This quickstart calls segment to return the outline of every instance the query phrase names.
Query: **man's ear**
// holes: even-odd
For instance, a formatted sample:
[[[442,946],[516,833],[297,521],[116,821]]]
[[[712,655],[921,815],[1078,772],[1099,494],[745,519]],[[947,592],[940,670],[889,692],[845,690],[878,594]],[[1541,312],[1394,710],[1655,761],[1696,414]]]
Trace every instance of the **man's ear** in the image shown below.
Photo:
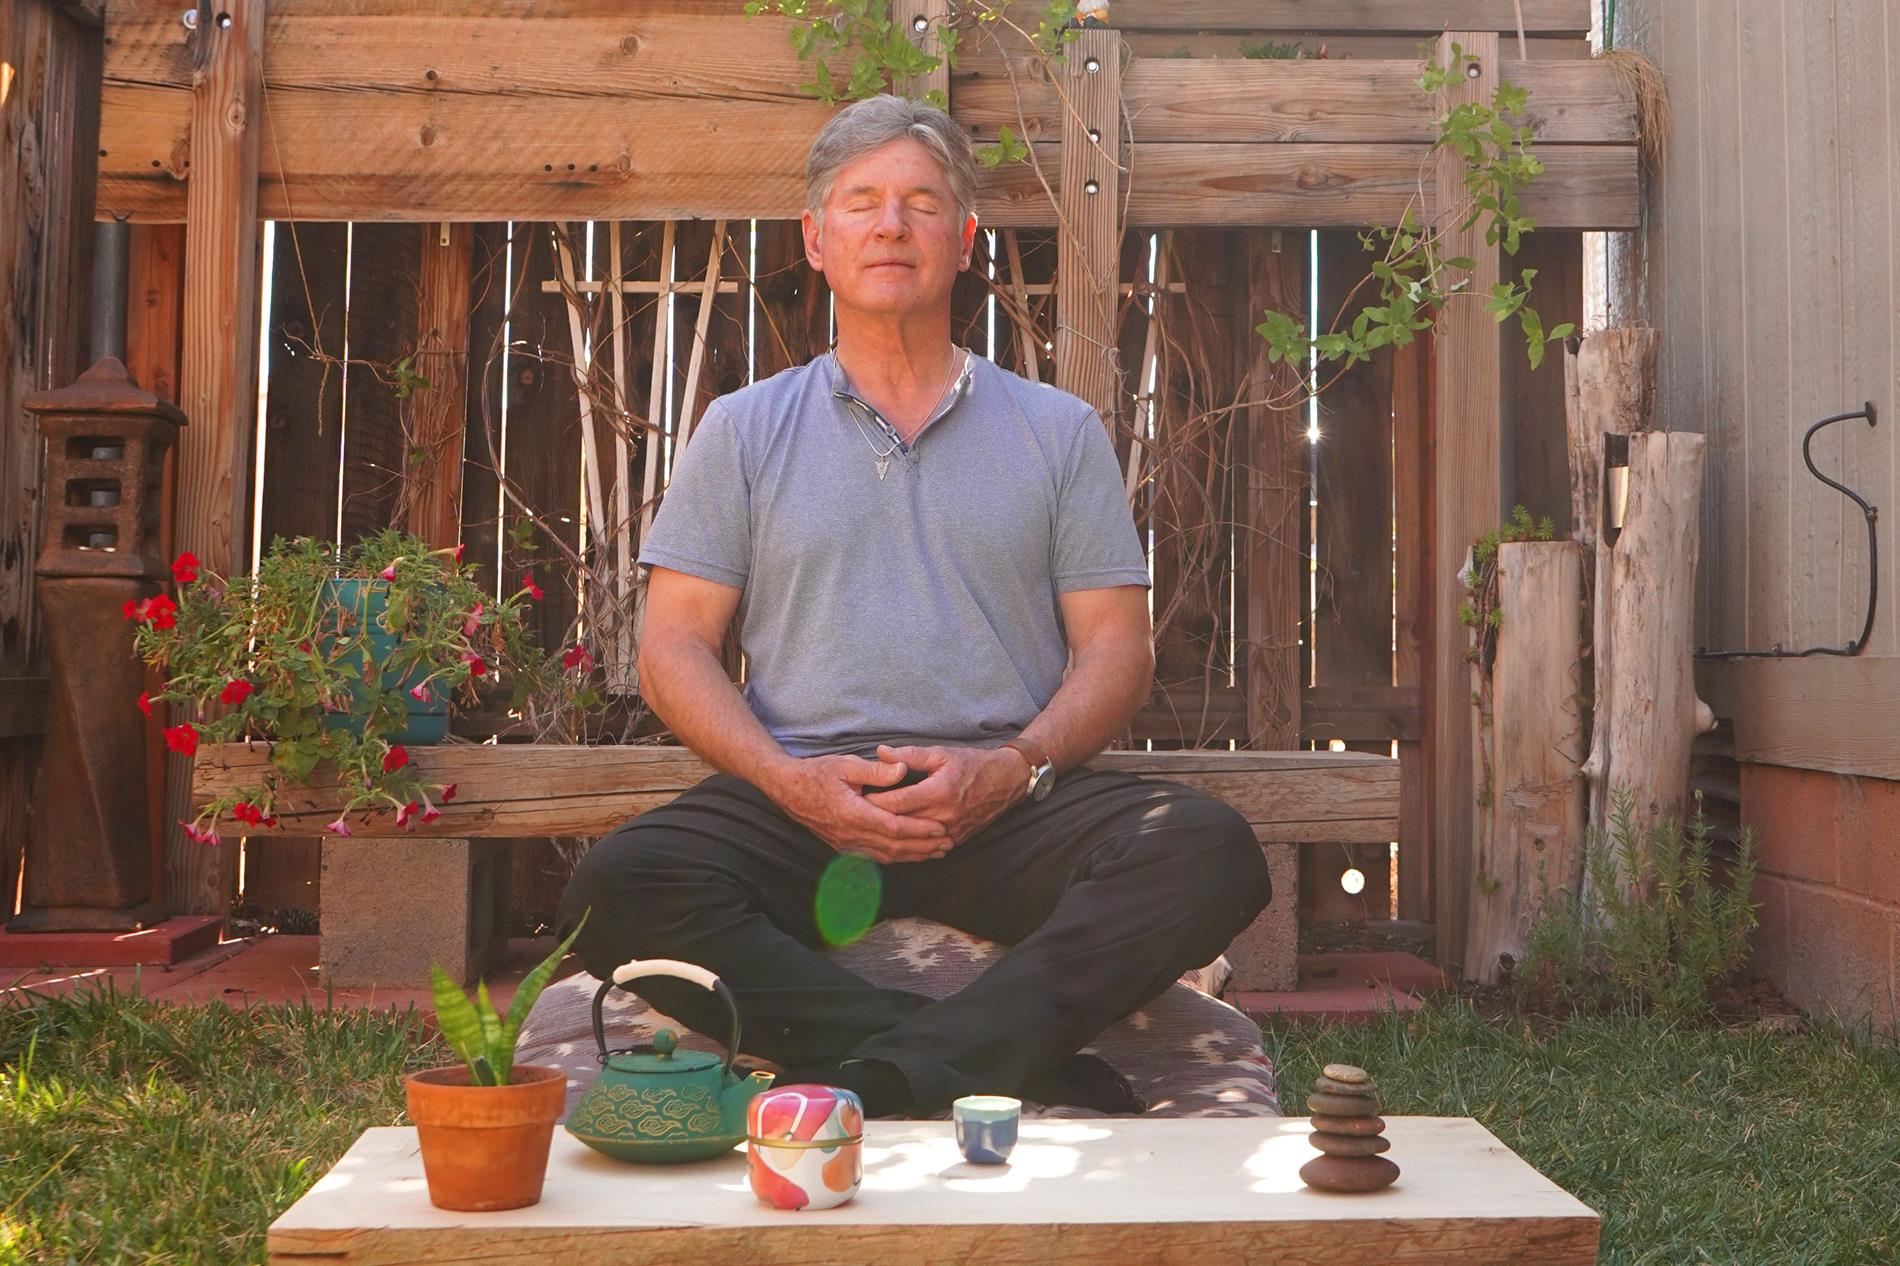
[[[822,232],[819,220],[812,210],[807,209],[801,213],[801,222],[803,243],[808,263],[814,270],[822,272]]]

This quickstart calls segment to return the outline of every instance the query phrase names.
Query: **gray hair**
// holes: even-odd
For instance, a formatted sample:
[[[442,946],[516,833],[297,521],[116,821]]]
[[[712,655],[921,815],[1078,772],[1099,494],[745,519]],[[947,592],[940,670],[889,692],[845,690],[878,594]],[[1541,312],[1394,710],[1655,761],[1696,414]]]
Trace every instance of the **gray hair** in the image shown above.
[[[907,137],[923,144],[943,169],[962,217],[975,210],[977,166],[969,139],[947,113],[922,101],[890,94],[883,94],[855,102],[837,113],[821,130],[810,147],[806,165],[806,205],[819,219],[840,170],[856,159],[892,141]]]

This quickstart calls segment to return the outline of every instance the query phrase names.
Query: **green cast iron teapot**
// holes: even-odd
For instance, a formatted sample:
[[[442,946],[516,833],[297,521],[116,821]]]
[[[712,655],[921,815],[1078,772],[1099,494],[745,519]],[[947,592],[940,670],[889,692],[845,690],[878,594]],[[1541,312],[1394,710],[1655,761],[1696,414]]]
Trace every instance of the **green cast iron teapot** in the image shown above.
[[[751,1099],[771,1084],[774,1075],[762,1070],[745,1075],[732,1069],[741,1036],[737,1004],[723,982],[708,969],[672,959],[633,960],[619,967],[596,993],[591,1016],[602,1071],[566,1119],[564,1128],[576,1139],[615,1159],[644,1163],[675,1163],[706,1159],[729,1153],[746,1138],[747,1107]],[[649,976],[670,976],[700,985],[722,998],[732,1019],[725,1057],[678,1048],[678,1037],[670,1028],[657,1031],[652,1042],[610,1052],[606,1040],[602,1008],[611,989]]]

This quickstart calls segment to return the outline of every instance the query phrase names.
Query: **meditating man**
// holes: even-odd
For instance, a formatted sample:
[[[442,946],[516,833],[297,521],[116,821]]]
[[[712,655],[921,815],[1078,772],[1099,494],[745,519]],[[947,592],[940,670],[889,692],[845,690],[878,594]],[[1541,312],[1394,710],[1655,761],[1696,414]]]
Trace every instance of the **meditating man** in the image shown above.
[[[1085,767],[1127,725],[1150,691],[1153,657],[1145,565],[1110,438],[1097,412],[1077,397],[1015,375],[951,342],[951,286],[972,257],[976,171],[968,139],[944,112],[885,95],[842,109],[813,142],[806,166],[805,253],[835,296],[836,345],[828,354],[712,401],[684,449],[639,560],[650,568],[638,666],[641,694],[681,740],[720,772],[599,841],[572,876],[556,922],[562,936],[592,907],[577,950],[597,978],[632,958],[686,959],[720,975],[740,1006],[745,1051],[786,1066],[792,1077],[854,1088],[872,1116],[936,1114],[963,1093],[990,1092],[1131,1113],[1142,1108],[1125,1081],[1079,1048],[1191,969],[1214,960],[1272,895],[1264,855],[1244,817],[1221,801],[1179,784]],[[963,991],[943,1000],[872,985],[825,956],[830,928],[820,882],[841,862],[881,878],[881,917],[924,916],[1012,947]],[[721,1003],[695,985],[654,977],[629,986],[659,1009],[709,1035],[725,1034]],[[721,645],[736,614],[748,666],[742,690],[721,667]]]

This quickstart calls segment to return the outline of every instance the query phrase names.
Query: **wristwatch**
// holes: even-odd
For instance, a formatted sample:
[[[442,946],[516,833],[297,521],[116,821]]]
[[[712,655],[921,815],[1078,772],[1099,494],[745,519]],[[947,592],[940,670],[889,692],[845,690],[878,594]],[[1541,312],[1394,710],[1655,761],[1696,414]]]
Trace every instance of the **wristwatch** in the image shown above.
[[[1052,762],[1045,752],[1033,741],[1019,737],[1004,742],[1000,747],[1016,749],[1032,766],[1026,792],[1031,800],[1040,801],[1046,798],[1055,785],[1055,770]]]

